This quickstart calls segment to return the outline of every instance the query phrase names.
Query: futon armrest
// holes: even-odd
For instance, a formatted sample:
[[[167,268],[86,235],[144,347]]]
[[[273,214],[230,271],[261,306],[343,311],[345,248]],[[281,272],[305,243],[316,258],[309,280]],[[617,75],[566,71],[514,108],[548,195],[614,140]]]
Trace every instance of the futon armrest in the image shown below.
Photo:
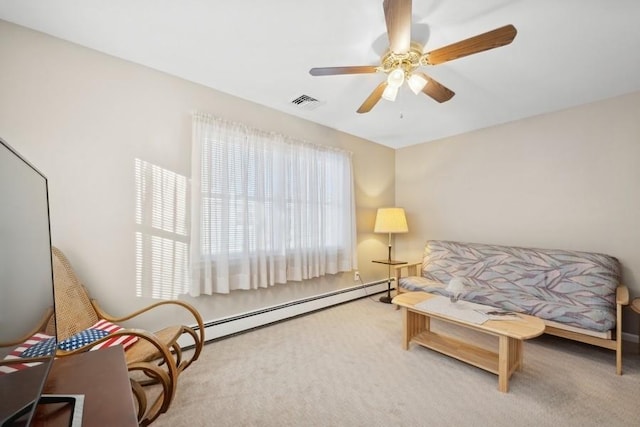
[[[617,287],[616,292],[616,304],[624,305],[628,305],[629,303],[629,292],[627,287],[623,285],[621,285]]]
[[[395,272],[396,281],[403,277],[402,274],[403,269],[407,268],[407,274],[404,276],[418,276],[420,275],[418,267],[422,265],[422,261],[418,262],[394,266]]]

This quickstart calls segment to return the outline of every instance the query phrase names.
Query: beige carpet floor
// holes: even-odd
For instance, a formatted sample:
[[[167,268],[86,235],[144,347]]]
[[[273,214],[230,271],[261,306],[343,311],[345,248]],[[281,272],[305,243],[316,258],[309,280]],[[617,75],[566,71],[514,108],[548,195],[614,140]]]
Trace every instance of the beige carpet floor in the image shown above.
[[[497,391],[497,376],[413,344],[408,352],[401,349],[401,312],[372,298],[359,300],[205,345],[202,357],[181,375],[178,392],[170,410],[155,422],[154,426],[468,426],[640,426],[640,359],[635,342],[625,346],[624,376],[615,375],[615,352],[546,335],[524,343],[524,370],[514,374],[510,381],[510,393]],[[433,321],[433,329],[463,336],[477,344],[497,350],[497,340]]]

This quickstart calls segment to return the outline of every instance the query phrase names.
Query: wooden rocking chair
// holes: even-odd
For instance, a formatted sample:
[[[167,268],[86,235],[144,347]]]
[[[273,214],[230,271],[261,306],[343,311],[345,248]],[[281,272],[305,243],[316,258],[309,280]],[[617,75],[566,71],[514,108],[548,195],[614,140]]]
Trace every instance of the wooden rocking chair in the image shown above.
[[[111,316],[101,309],[96,301],[90,298],[86,289],[78,279],[65,255],[58,249],[53,247],[53,258],[55,299],[55,317],[58,342],[69,342],[87,331],[105,323],[116,331],[85,345],[65,351],[58,349],[56,356],[62,357],[121,342],[125,348],[125,356],[130,376],[132,390],[137,406],[139,425],[148,425],[160,415],[168,410],[175,393],[179,374],[198,358],[202,350],[204,342],[204,326],[201,316],[195,308],[186,302],[174,300],[158,302],[128,315],[119,317]],[[182,325],[170,326],[153,333],[139,329],[120,329],[117,324],[164,305],[177,305],[187,310],[192,314],[197,325],[197,332],[191,327]],[[185,334],[191,337],[194,343],[193,355],[185,360],[177,338]],[[48,330],[53,331],[53,318],[49,323]]]

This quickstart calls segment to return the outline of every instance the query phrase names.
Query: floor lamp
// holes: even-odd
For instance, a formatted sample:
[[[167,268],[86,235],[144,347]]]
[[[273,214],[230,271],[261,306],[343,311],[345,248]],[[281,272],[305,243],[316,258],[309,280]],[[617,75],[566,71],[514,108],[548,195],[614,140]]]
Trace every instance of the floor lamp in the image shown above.
[[[388,284],[387,295],[380,298],[380,301],[386,303],[391,303],[391,266],[406,263],[403,261],[392,260],[391,256],[392,244],[391,235],[397,233],[408,233],[408,228],[405,213],[403,208],[391,207],[393,208],[379,208],[377,212],[374,230],[375,233],[388,233],[389,238],[388,243],[388,256],[386,260],[376,260],[374,262],[388,265]]]

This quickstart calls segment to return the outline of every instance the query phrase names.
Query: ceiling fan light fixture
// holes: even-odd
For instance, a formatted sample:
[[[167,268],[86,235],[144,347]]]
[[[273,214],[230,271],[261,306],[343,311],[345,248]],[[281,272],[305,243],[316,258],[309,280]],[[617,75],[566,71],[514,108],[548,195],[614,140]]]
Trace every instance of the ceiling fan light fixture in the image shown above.
[[[439,103],[447,102],[456,94],[426,74],[417,70],[424,66],[433,66],[511,44],[517,33],[516,28],[510,24],[425,52],[422,44],[411,40],[412,30],[412,4],[415,0],[385,0],[382,4],[389,43],[389,48],[381,55],[379,65],[347,66],[311,68],[308,72],[313,76],[325,76],[351,74],[372,74],[377,72],[384,73],[385,79],[377,85],[357,110],[358,113],[368,113],[383,98],[394,101],[405,80],[412,91],[416,94],[422,93]]]
[[[391,102],[395,101],[398,92],[398,88],[391,85],[387,85],[384,90],[382,94],[382,98]]]
[[[393,87],[397,89],[398,88],[402,85],[405,79],[405,71],[400,68],[396,68],[390,72],[387,79],[388,87]]]
[[[424,89],[428,82],[424,76],[420,74],[411,74],[407,82],[408,85],[412,92],[417,95]]]

